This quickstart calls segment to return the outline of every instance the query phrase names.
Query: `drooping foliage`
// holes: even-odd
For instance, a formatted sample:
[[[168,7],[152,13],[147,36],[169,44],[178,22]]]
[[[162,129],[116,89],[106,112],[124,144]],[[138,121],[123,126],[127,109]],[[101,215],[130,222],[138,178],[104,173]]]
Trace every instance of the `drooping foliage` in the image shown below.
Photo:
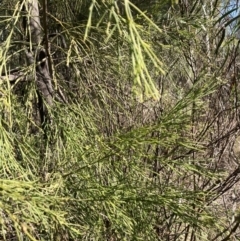
[[[239,42],[238,35],[239,29],[238,2],[214,0],[192,1],[186,0],[172,1],[152,0],[146,1],[134,0],[69,0],[65,1],[55,0],[33,0],[11,1],[3,0],[0,4],[0,165],[0,240],[203,240],[233,240],[238,237],[239,214],[237,209],[239,176],[239,82]]]

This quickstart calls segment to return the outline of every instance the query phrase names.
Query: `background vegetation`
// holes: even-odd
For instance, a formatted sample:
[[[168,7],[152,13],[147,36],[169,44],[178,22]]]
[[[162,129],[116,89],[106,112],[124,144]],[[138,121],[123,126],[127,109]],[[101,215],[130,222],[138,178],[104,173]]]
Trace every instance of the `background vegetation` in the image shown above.
[[[0,240],[146,240],[223,241],[240,239],[239,226],[240,219],[238,207],[239,201],[240,158],[239,117],[239,21],[238,1],[208,0],[168,0],[91,0],[40,0],[3,0],[0,4],[0,206]]]

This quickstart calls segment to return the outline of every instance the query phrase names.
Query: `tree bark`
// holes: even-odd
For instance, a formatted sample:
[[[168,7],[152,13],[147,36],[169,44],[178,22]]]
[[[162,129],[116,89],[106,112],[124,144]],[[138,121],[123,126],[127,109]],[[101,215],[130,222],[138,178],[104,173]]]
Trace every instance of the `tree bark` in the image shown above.
[[[48,110],[53,104],[53,95],[52,78],[50,74],[47,58],[46,50],[41,44],[43,37],[42,27],[41,26],[39,12],[38,0],[26,0],[24,6],[24,10],[26,15],[23,19],[24,32],[27,33],[26,40],[30,43],[29,47],[26,51],[26,55],[29,65],[35,66],[35,79],[37,87],[39,99],[39,107],[42,125],[49,117]]]

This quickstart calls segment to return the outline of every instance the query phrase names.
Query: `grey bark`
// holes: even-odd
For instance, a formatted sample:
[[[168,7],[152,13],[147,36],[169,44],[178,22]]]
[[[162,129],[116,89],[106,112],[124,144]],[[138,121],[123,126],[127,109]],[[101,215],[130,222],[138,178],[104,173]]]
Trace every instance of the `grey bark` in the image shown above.
[[[46,51],[43,46],[40,45],[42,40],[43,32],[42,34],[42,29],[40,21],[39,11],[38,0],[27,0],[25,3],[25,10],[27,15],[24,19],[25,23],[22,25],[26,27],[25,31],[27,34],[27,38],[30,42],[32,47],[26,51],[26,55],[28,60],[28,64],[31,65],[36,66],[35,73],[35,78],[39,95],[40,100],[41,98],[40,105],[41,103],[40,109],[40,113],[42,121],[48,116],[48,110],[53,104],[53,94],[52,79],[49,70],[48,61],[46,61],[47,57]]]
[[[0,84],[2,84],[2,83],[7,81],[14,82],[17,80],[22,81],[26,79],[26,77],[24,73],[22,72],[15,72],[17,73],[8,74],[4,76],[0,76]]]

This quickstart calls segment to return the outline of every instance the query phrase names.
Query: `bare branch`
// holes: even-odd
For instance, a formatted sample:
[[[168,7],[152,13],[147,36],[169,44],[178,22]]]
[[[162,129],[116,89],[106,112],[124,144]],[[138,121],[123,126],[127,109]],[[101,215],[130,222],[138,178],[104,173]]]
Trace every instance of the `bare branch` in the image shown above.
[[[21,81],[26,80],[26,74],[22,72],[17,72],[15,73],[6,75],[0,76],[0,84],[1,84],[6,81],[15,82],[17,80]]]

